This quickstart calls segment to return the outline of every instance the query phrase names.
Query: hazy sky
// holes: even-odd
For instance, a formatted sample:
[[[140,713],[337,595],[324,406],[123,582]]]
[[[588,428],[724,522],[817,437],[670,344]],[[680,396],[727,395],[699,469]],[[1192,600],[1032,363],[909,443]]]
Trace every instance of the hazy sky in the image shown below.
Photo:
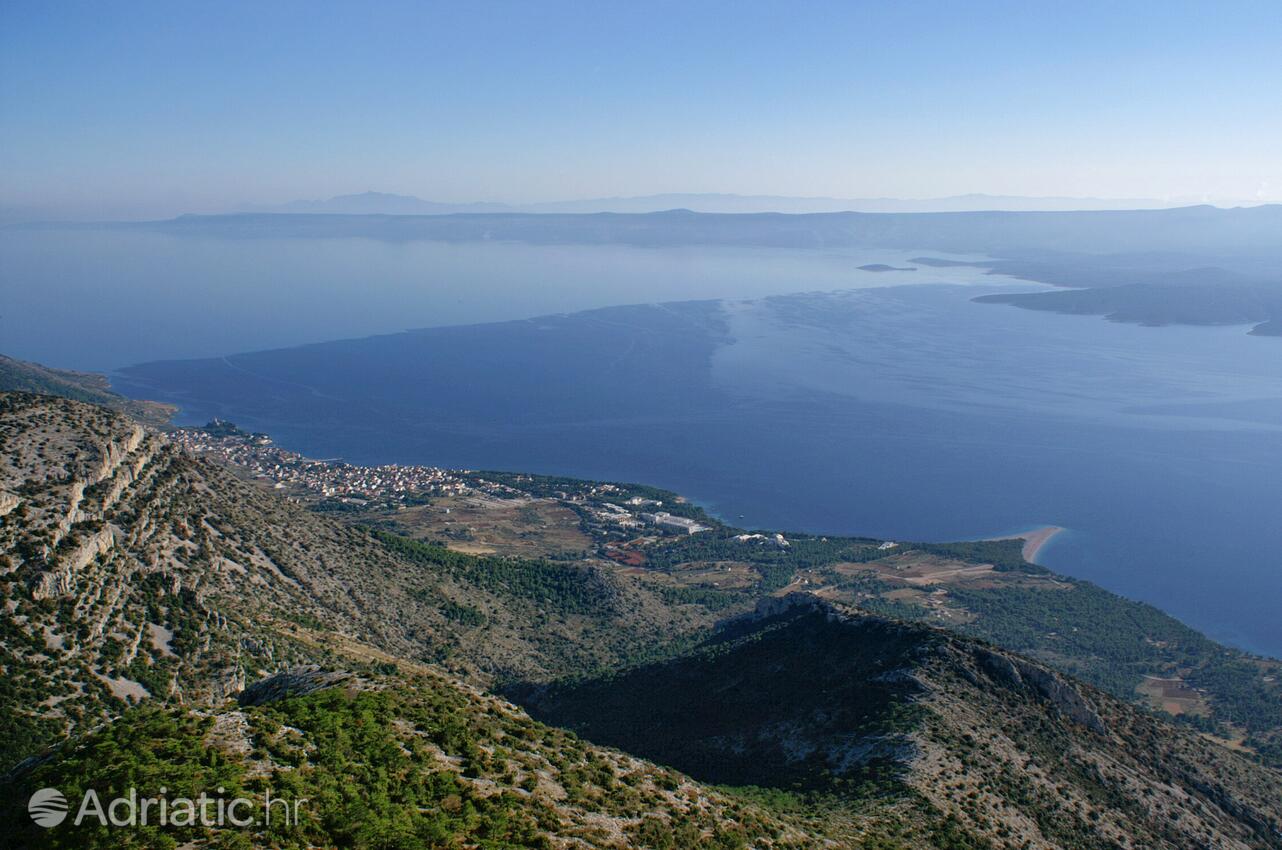
[[[966,193],[1282,201],[1282,2],[854,2],[507,2],[407,3],[233,2],[94,3],[0,0],[0,205],[75,215],[156,215],[373,190],[413,194],[436,200],[545,200],[682,191],[802,195],[927,197]]]

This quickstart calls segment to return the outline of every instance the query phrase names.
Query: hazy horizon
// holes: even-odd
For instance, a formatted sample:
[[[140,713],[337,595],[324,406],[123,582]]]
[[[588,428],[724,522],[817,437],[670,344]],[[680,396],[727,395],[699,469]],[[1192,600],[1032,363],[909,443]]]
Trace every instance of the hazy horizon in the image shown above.
[[[1282,2],[929,0],[654,0],[596,3],[573,0],[226,0],[217,4],[0,0],[0,776],[0,847],[455,848],[878,850],[1282,849],[1282,248]]]
[[[790,214],[838,212],[886,213],[968,212],[973,211],[1049,212],[1168,209],[1204,205],[1225,209],[1271,205],[1282,202],[1243,199],[1169,198],[1130,198],[1002,195],[978,192],[938,197],[898,197],[846,198],[815,196],[759,195],[728,192],[666,192],[654,194],[544,200],[522,203],[494,200],[445,201],[392,192],[368,190],[326,197],[299,197],[272,203],[240,203],[222,207],[91,207],[85,208],[0,206],[0,226],[16,224],[122,222],[142,222],[174,218],[184,215],[291,214],[308,213],[406,215],[476,213],[646,213],[683,208],[702,213],[751,213],[768,212]]]
[[[90,5],[5,4],[0,15],[0,208],[4,219],[135,219],[218,212],[371,191],[410,195],[440,203],[496,202],[513,205],[682,193],[825,199],[939,199],[975,193],[1042,198],[1150,199],[1159,204],[1282,202],[1282,67],[1273,59],[1282,6],[1254,1],[1213,8],[1192,4],[1086,4],[1060,10],[987,2],[981,8],[935,3],[905,8],[820,3],[786,13],[772,4],[669,4],[595,9],[588,15],[550,5],[477,4],[466,7],[389,3],[370,11],[334,6],[325,15],[299,4],[229,4],[215,10],[143,4],[109,11]]]

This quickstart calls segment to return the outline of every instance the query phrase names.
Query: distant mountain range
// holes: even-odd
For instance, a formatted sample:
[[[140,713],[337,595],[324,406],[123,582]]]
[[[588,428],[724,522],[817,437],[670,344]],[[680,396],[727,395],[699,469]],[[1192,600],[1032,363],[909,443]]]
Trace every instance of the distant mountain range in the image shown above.
[[[795,249],[891,248],[922,252],[913,265],[935,266],[974,262],[935,258],[935,252],[988,256],[978,264],[999,274],[1076,289],[1072,292],[1000,293],[981,300],[1056,312],[1106,316],[1112,320],[1150,324],[1248,324],[1256,336],[1277,336],[1282,318],[1282,204],[1223,209],[1208,205],[1142,210],[1143,200],[1098,202],[1132,206],[1128,209],[1052,209],[1054,204],[1085,206],[1093,199],[1015,198],[976,195],[925,201],[869,200],[867,204],[955,205],[958,209],[932,211],[817,211],[803,214],[784,203],[847,206],[865,204],[859,201],[707,195],[668,195],[507,208],[499,204],[442,205],[407,196],[367,193],[317,201],[299,201],[271,210],[220,215],[186,215],[164,221],[10,225],[14,228],[116,228],[153,230],[175,235],[239,238],[363,238],[397,242],[416,240],[450,242],[512,241],[533,244],[620,244],[651,247],[715,245]],[[737,213],[774,207],[782,212],[747,214],[708,211],[720,203],[741,206]]]
[[[515,212],[515,207],[501,203],[442,203],[424,200],[413,196],[374,192],[336,196],[323,200],[298,200],[276,205],[244,205],[233,212],[292,214],[368,214],[394,215],[436,215],[441,214]]]
[[[804,213],[849,211],[870,212],[948,212],[992,210],[1039,211],[1157,209],[1198,202],[1190,198],[1171,201],[1132,198],[1114,199],[1059,197],[1034,197],[974,194],[925,199],[805,197],[711,193],[670,193],[630,197],[617,197],[524,204],[510,204],[495,202],[445,203],[426,200],[414,196],[373,192],[337,196],[324,200],[299,200],[277,205],[244,205],[236,212],[281,213],[421,215],[470,213],[590,213],[595,212],[644,213],[675,209],[719,213]]]
[[[566,213],[488,212],[482,215],[374,215],[353,213],[189,215],[163,221],[115,223],[109,226],[211,236],[293,238],[361,237],[393,241],[515,241],[536,244],[622,244],[661,247],[684,245],[726,245],[784,248],[889,248],[936,251],[1058,263],[1066,254],[1116,255],[1182,254],[1185,269],[1212,265],[1257,276],[1264,271],[1271,278],[1278,266],[1282,229],[1282,204],[1228,209],[1202,205],[1159,210],[995,211],[913,213],[726,214],[677,209],[648,213]],[[1060,285],[1078,285],[1076,281],[1056,280]]]
[[[708,213],[816,213],[849,212],[886,213],[1004,211],[1016,212],[1049,211],[1153,210],[1207,204],[1223,208],[1260,206],[1259,199],[1184,197],[1162,199],[1000,195],[977,193],[921,199],[812,197],[718,193],[675,193],[512,204],[498,201],[446,202],[427,200],[410,195],[369,191],[320,199],[302,199],[279,203],[241,203],[228,208],[175,209],[171,204],[102,203],[72,207],[36,203],[24,204],[0,203],[0,226],[58,222],[136,221],[166,217],[185,212],[204,214],[272,213],[299,214],[436,215],[479,213],[646,213],[680,209]]]
[[[1250,324],[1254,335],[1278,336],[1282,309],[1282,204],[1222,209],[1207,205],[1160,209],[1052,210],[1052,203],[1086,204],[1088,199],[1024,199],[974,195],[928,201],[870,201],[866,203],[973,206],[973,210],[813,212],[795,216],[801,210],[746,215],[697,209],[700,200],[783,208],[786,202],[857,206],[859,201],[702,195],[672,195],[573,203],[583,206],[618,204],[618,211],[589,213],[542,204],[540,212],[495,210],[495,205],[469,206],[475,216],[413,198],[369,193],[321,202],[298,202],[280,213],[181,217],[168,221],[130,224],[172,233],[248,237],[359,237],[389,240],[518,241],[538,244],[727,245],[798,249],[875,247],[985,255],[994,258],[977,264],[1008,276],[1073,288],[1074,292],[997,294],[980,299],[1033,309],[1102,316],[1115,320],[1148,324]],[[935,266],[957,263],[923,255],[914,264]],[[1014,202],[1044,206],[1040,211],[1014,209]],[[436,216],[411,214],[416,203]],[[647,204],[662,210],[646,213],[639,208]],[[1012,208],[982,210],[1009,202]],[[368,215],[385,206],[387,215]]]

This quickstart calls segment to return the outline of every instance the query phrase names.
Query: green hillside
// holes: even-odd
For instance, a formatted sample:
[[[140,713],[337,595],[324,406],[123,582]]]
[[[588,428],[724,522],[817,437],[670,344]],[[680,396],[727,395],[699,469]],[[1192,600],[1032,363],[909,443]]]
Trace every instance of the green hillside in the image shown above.
[[[6,846],[170,847],[939,848],[1278,847],[1282,779],[1276,771],[1055,672],[1050,666],[957,633],[987,627],[1004,642],[1033,641],[1052,619],[1102,617],[1116,601],[1038,606],[1039,592],[1062,602],[1082,590],[1025,562],[1006,543],[884,548],[878,541],[794,535],[788,545],[736,540],[734,529],[664,537],[562,560],[504,554],[474,555],[364,524],[371,517],[319,513],[179,449],[166,437],[106,408],[46,395],[3,393],[0,397],[0,589],[8,616],[0,620],[0,736]],[[301,824],[210,825],[35,827],[22,806],[36,788],[115,796],[131,787],[146,795],[287,793],[312,804]],[[1116,631],[1117,654],[1166,625],[1158,616]],[[1103,637],[1067,642],[1081,658],[1028,647],[1063,668],[1099,651]],[[1200,659],[1211,650],[1172,631],[1160,649]],[[593,509],[576,512],[584,540],[596,541]],[[533,708],[542,722],[489,693],[498,687]],[[1017,607],[1002,610],[970,580],[976,577]],[[908,621],[948,619],[951,631]],[[626,503],[629,489],[601,488]],[[941,595],[928,582],[951,576]]]

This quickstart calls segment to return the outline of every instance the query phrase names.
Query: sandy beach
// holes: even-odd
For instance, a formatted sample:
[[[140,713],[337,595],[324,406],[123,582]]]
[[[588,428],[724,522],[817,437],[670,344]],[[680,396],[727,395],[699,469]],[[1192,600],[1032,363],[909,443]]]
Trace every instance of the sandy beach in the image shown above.
[[[1054,537],[1066,529],[1058,526],[1046,526],[1022,533],[993,539],[1020,539],[1024,541],[1022,552],[1024,559],[1030,563],[1037,563],[1036,558],[1043,547]]]

